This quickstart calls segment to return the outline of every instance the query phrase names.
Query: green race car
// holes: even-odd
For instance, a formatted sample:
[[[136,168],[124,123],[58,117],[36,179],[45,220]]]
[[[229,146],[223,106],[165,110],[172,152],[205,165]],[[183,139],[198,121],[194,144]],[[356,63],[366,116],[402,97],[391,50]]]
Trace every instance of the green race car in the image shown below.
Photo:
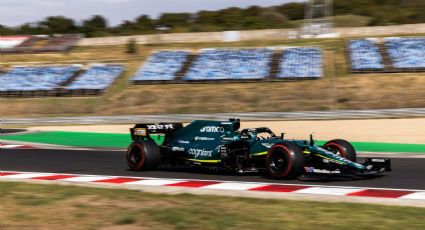
[[[362,163],[356,162],[356,152],[353,146],[345,140],[337,139],[326,142],[323,146],[316,145],[311,135],[309,140],[291,140],[285,139],[282,133],[279,137],[266,127],[239,130],[241,122],[237,119],[229,119],[229,121],[219,121],[197,120],[185,126],[181,123],[139,124],[130,129],[133,142],[129,146],[126,155],[128,166],[134,170],[152,170],[161,165],[175,165],[201,167],[242,173],[251,172],[266,172],[270,177],[292,179],[304,175],[316,175],[362,177],[376,175],[391,170],[389,159],[373,158],[368,158]]]

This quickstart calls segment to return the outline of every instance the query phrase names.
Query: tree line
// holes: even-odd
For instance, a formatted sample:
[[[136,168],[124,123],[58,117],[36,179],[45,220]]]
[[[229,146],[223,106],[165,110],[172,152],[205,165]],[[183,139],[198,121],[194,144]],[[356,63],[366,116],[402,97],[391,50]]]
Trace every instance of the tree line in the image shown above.
[[[267,7],[252,6],[247,8],[241,8],[233,7],[215,11],[201,11],[194,13],[163,13],[159,18],[155,19],[147,15],[142,15],[132,20],[125,20],[120,25],[114,26],[110,26],[104,16],[96,15],[81,22],[62,16],[50,16],[38,22],[32,23],[26,23],[17,27],[8,27],[0,24],[0,35],[20,35],[53,34],[81,33],[89,37],[128,35],[149,34],[163,32],[201,32],[235,30],[269,29],[276,28],[289,28],[298,27],[304,17],[305,7],[305,3],[288,3],[282,5]],[[335,0],[333,6],[333,15],[359,15],[369,17],[368,25],[372,26],[415,23],[421,23],[425,22],[425,0]]]

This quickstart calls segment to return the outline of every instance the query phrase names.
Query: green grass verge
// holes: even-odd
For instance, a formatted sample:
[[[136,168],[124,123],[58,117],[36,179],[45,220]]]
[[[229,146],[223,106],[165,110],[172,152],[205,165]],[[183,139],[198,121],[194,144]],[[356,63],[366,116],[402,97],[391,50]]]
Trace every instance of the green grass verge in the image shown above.
[[[173,195],[153,194],[130,190],[91,188],[69,186],[30,184],[10,182],[0,182],[1,204],[0,229],[207,229],[354,229],[425,229],[423,218],[425,212],[423,208],[388,206],[345,203],[332,203],[301,201],[258,199],[191,195],[187,194]]]
[[[57,131],[53,132],[43,132],[20,135],[3,136],[2,139],[7,140],[28,142],[70,146],[85,147],[97,147],[116,148],[120,148],[127,147],[131,140],[130,134],[101,133],[72,132],[66,132]]]
[[[20,135],[3,136],[2,139],[7,140],[28,142],[50,144],[71,146],[84,147],[94,147],[117,148],[124,148],[128,146],[131,140],[129,134],[101,133],[71,132],[42,132],[38,133],[35,133]],[[352,142],[357,151],[370,152],[394,152],[417,153],[425,153],[425,144],[412,144],[390,143],[364,142]],[[323,144],[325,141],[318,141],[319,144]]]

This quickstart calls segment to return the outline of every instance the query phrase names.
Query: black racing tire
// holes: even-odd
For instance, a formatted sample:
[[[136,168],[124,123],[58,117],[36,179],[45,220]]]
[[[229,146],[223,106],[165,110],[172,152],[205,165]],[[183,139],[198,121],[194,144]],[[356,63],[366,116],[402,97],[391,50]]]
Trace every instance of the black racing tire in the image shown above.
[[[133,170],[139,171],[143,171],[154,170],[160,163],[161,159],[161,155],[159,147],[153,141],[147,140],[144,140],[131,143],[127,150],[126,157],[127,163],[129,167]]]
[[[337,154],[351,161],[355,162],[357,157],[356,154],[355,148],[353,147],[351,143],[345,140],[339,139],[335,139],[325,143],[324,148]]]
[[[300,147],[293,143],[287,142],[289,143],[278,143],[272,146],[268,151],[266,159],[266,168],[269,174],[272,178],[281,179],[296,179],[305,172],[304,166],[305,162],[305,158]]]

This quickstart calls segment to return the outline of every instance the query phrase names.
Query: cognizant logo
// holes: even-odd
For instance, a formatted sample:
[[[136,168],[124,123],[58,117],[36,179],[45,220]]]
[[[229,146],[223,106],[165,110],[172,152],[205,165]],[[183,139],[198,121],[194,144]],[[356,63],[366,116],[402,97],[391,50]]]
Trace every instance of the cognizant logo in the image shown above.
[[[207,126],[202,128],[201,127],[200,132],[205,133],[203,132],[210,133],[224,133],[224,129],[223,127],[211,126]]]
[[[200,156],[205,157],[211,157],[212,155],[212,151],[208,151],[201,149],[189,149],[188,152],[189,154],[194,156],[196,157]]]

